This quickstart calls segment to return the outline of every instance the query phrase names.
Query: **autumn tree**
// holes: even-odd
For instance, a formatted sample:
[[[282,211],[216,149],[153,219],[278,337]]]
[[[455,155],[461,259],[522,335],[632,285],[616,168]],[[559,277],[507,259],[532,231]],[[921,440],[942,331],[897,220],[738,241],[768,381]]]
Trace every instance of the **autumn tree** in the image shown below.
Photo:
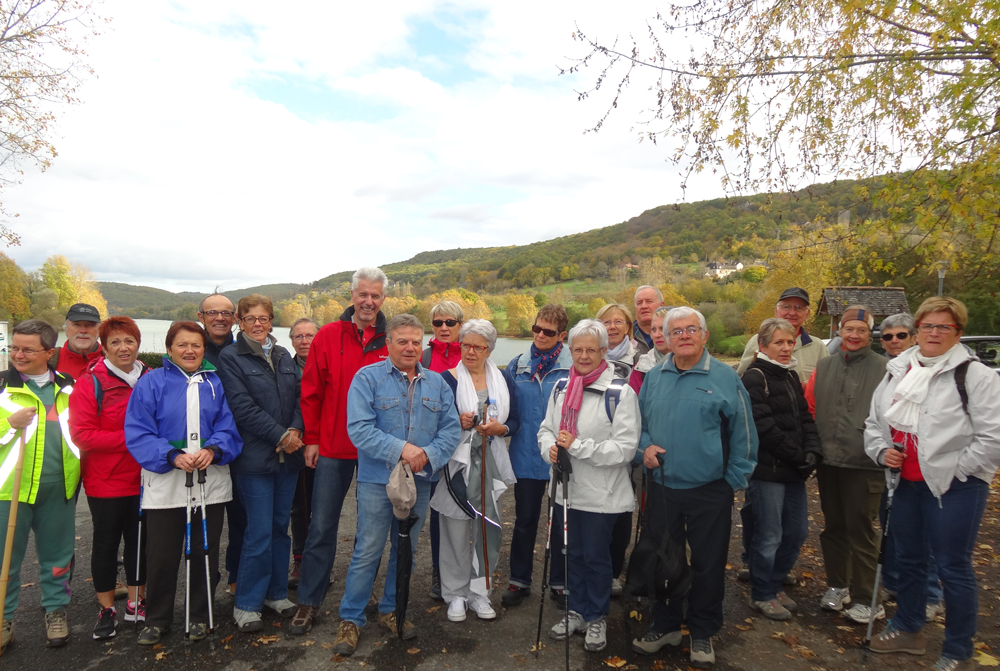
[[[523,294],[510,294],[503,300],[508,324],[508,333],[512,335],[527,335],[530,331],[537,310],[533,298]]]
[[[30,304],[24,292],[24,286],[26,279],[25,273],[14,261],[4,254],[0,252],[0,319],[10,320],[8,319],[20,320],[28,318],[30,314]]]

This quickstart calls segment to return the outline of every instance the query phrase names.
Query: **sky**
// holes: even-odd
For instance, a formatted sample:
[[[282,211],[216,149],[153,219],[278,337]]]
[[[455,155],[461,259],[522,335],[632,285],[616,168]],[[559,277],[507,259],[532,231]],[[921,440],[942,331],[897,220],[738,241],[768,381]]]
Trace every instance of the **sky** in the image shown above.
[[[27,170],[22,183],[3,195],[22,246],[2,250],[29,271],[57,252],[89,267],[97,279],[193,292],[280,282],[308,283],[335,272],[402,261],[426,250],[524,244],[618,223],[659,205],[722,196],[717,180],[708,175],[694,181],[684,196],[666,148],[640,141],[632,128],[641,110],[641,95],[630,96],[599,133],[583,133],[605,114],[608,96],[580,102],[575,90],[591,87],[596,71],[561,77],[558,69],[587,52],[572,36],[576,26],[607,40],[642,29],[656,6],[645,3],[393,0],[379,3],[303,2],[286,5],[245,0],[104,0],[99,12],[112,20],[86,47],[95,75],[78,90],[83,104],[61,110],[54,141],[59,154],[48,171]]]

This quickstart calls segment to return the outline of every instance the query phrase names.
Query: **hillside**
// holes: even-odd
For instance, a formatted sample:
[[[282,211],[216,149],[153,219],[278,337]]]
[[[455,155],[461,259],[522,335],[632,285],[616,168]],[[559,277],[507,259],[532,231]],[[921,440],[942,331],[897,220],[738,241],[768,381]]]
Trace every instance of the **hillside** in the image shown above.
[[[172,292],[151,287],[131,285],[113,282],[97,282],[98,287],[108,304],[109,314],[130,316],[135,318],[171,319],[169,320],[195,318],[197,307],[204,294],[192,292]],[[275,302],[288,299],[305,289],[302,285],[286,283],[262,285],[222,292],[235,303],[242,297],[256,292],[269,296]]]

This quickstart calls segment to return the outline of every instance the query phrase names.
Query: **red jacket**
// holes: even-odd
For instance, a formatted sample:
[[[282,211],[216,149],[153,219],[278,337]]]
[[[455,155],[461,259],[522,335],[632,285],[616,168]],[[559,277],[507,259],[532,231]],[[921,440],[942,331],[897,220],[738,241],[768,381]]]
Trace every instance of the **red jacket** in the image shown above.
[[[140,467],[126,448],[124,425],[126,409],[132,390],[127,383],[109,371],[103,358],[77,381],[69,401],[69,425],[73,441],[81,450],[81,472],[83,484],[88,497],[111,498],[140,495]],[[95,377],[104,391],[99,415],[94,381]],[[144,366],[143,375],[150,370]]]
[[[301,382],[301,409],[304,426],[303,442],[307,445],[319,445],[319,454],[324,457],[343,459],[357,459],[357,450],[349,438],[347,430],[347,394],[355,373],[362,367],[389,358],[385,346],[385,316],[379,311],[374,327],[365,328],[364,341],[353,321],[354,307],[350,306],[341,316],[340,321],[329,323],[321,328],[312,342]]]
[[[457,367],[461,360],[461,347],[459,342],[441,342],[436,339],[431,339],[428,343],[431,353],[431,361],[428,367],[432,372],[442,373]]]
[[[84,354],[80,354],[75,352],[70,349],[68,344],[64,344],[58,351],[58,358],[56,366],[56,371],[69,375],[75,380],[79,380],[87,371],[92,364],[103,357],[103,352],[98,345],[94,351]]]

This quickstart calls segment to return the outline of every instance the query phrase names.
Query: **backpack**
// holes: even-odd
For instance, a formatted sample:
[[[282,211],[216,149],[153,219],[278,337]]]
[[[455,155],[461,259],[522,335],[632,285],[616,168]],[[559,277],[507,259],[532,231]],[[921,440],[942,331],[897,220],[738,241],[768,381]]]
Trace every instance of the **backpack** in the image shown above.
[[[969,399],[966,387],[966,379],[969,366],[972,362],[970,359],[956,366],[954,370],[954,378],[956,386],[960,399],[963,410],[965,414],[971,416],[968,409]],[[887,383],[893,379],[892,373],[888,373]]]
[[[430,366],[432,358],[432,347],[426,347],[422,353],[421,362],[421,366],[425,369],[430,370]]]
[[[603,395],[605,410],[609,421],[613,422],[617,407],[620,403],[621,395],[624,386],[628,384],[626,380],[622,379],[614,379],[604,392],[587,387],[583,391]],[[564,392],[568,382],[568,378],[563,378],[556,382],[555,391],[560,392]]]

